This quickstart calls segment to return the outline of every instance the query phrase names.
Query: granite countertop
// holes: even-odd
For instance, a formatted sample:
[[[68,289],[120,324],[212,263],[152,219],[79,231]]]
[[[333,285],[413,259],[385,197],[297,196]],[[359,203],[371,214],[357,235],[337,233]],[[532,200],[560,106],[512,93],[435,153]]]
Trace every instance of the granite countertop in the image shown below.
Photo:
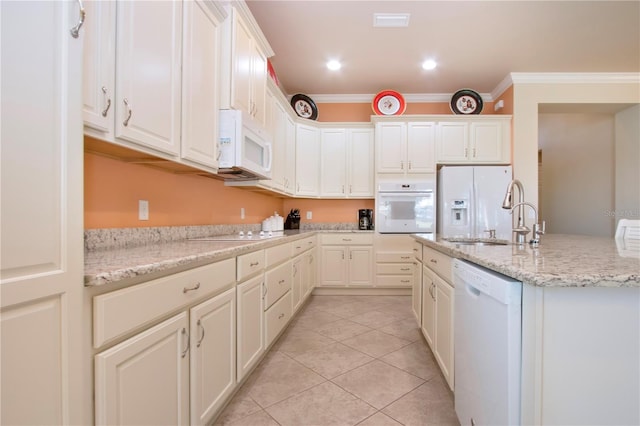
[[[156,242],[133,247],[117,247],[108,249],[90,250],[85,250],[85,271],[84,283],[86,287],[98,286],[120,282],[127,280],[134,283],[173,273],[229,258],[260,249],[266,248],[302,238],[321,232],[370,233],[375,231],[341,230],[296,230],[294,231],[285,231],[285,236],[257,241],[244,242],[240,241],[199,241],[185,240],[162,242]]]
[[[527,244],[523,246],[513,244],[503,245],[469,245],[446,241],[438,236],[414,234],[416,240],[449,256],[466,260],[532,285],[541,286],[586,287],[640,287],[640,252],[634,249],[627,249],[614,239],[574,235],[550,234],[542,236],[539,247],[533,248]]]

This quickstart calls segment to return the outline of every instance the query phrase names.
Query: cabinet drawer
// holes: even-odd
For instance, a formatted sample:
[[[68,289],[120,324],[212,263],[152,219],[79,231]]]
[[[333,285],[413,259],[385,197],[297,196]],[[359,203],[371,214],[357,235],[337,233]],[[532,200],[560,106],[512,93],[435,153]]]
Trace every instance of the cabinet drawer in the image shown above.
[[[448,283],[452,283],[452,271],[451,273],[452,264],[451,257],[425,246],[423,248],[423,262],[424,266],[429,268],[445,279]]]
[[[322,234],[322,245],[366,245],[373,244],[373,233],[338,233],[336,234]]]
[[[208,294],[218,292],[235,282],[236,274],[235,259],[228,259],[223,261],[175,274],[123,289],[94,297],[93,301],[94,347],[98,348],[104,344],[155,320]]]
[[[265,310],[267,309],[291,288],[292,282],[292,266],[291,262],[286,262],[286,263],[273,269],[265,273],[265,283],[266,287],[265,304]]]
[[[291,243],[287,243],[265,249],[265,259],[266,267],[270,267],[282,262],[283,261],[290,258],[292,253],[292,247]]]
[[[292,242],[293,248],[293,256],[295,256],[305,251],[314,247],[315,245],[315,237],[310,237],[302,239]]]
[[[268,348],[269,346],[284,328],[291,317],[292,313],[292,295],[290,290],[289,292],[265,312],[265,347]]]
[[[413,261],[413,257],[412,253],[406,252],[380,252],[376,254],[376,262],[385,263],[396,263],[409,262]]]
[[[248,277],[249,277],[264,269],[265,263],[265,257],[264,250],[258,250],[258,251],[242,255],[237,257],[237,281],[241,281]]]
[[[413,277],[410,275],[378,275],[376,278],[376,287],[411,287],[413,283]]]
[[[379,275],[413,275],[413,264],[409,263],[377,263],[376,266],[376,273]]]
[[[413,254],[416,259],[421,262],[422,262],[423,254],[423,245],[419,242],[414,240],[413,245]]]

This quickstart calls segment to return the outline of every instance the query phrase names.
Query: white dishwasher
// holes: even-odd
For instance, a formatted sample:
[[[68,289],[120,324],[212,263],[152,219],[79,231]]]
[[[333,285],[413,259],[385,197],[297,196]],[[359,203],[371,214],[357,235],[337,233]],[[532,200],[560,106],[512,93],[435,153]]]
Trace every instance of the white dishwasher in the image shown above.
[[[455,287],[454,327],[455,403],[455,410],[461,425],[520,425],[521,365],[521,327],[522,283],[518,281],[468,262],[456,259],[453,263],[453,279]]]

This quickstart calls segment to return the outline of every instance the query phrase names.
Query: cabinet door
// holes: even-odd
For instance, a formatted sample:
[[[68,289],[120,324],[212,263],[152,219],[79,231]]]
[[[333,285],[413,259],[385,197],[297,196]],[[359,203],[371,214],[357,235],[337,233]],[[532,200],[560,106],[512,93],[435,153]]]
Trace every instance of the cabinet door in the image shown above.
[[[348,278],[347,273],[347,247],[337,246],[323,246],[321,254],[321,286],[333,286],[346,287]]]
[[[231,91],[231,106],[235,109],[240,109],[251,115],[252,114],[251,95],[251,86],[252,70],[251,65],[253,53],[253,39],[249,28],[233,7],[231,9],[231,17],[226,19],[231,19],[233,31],[232,35],[231,48],[232,56],[231,60],[232,64]]]
[[[264,327],[263,322],[264,300],[263,296],[264,290],[264,276],[261,275],[238,285],[236,289],[237,293],[237,382],[241,381],[245,376],[258,361],[264,351]]]
[[[284,192],[291,195],[295,193],[296,172],[297,168],[296,161],[296,126],[294,121],[286,114],[285,123],[285,132],[286,150],[285,155],[286,161],[284,167]]]
[[[95,356],[95,425],[136,424],[189,425],[189,342],[187,313],[183,312]]]
[[[292,260],[292,271],[293,275],[292,284],[292,312],[296,312],[300,305],[302,301],[304,291],[303,286],[303,277],[302,272],[303,256],[299,256]]]
[[[353,246],[349,248],[349,286],[371,286],[373,283],[373,248],[370,246]]]
[[[303,276],[303,279],[305,283],[305,298],[312,292],[316,285],[317,276],[316,261],[316,250],[315,248],[308,251],[305,256],[305,260],[303,266],[305,273]]]
[[[218,132],[220,45],[220,23],[218,19],[210,10],[203,0],[184,2],[184,21],[182,75],[182,133],[181,154],[182,158],[213,169],[217,168],[218,162],[217,154],[218,150],[217,137]]]
[[[444,376],[452,390],[454,385],[454,369],[453,364],[454,360],[453,343],[453,321],[454,299],[454,289],[443,280],[438,277],[434,277],[435,286],[436,312],[435,350],[434,354],[437,361],[440,366]]]
[[[286,159],[287,151],[287,119],[285,111],[279,101],[271,93],[267,93],[267,104],[271,108],[267,107],[268,115],[267,121],[271,123],[270,126],[272,134],[273,153],[272,160],[272,179],[268,181],[262,181],[278,191],[284,191],[285,187],[285,170],[288,164]]]
[[[86,16],[93,18],[84,28],[85,33],[83,55],[83,117],[85,125],[101,133],[100,136],[104,138],[112,138],[114,129],[114,109],[112,104],[115,100],[114,96],[115,90],[115,54],[116,2],[92,0],[85,3]]]
[[[79,387],[91,373],[81,367],[86,350],[82,338],[88,319],[82,317],[83,276],[82,217],[83,147],[82,128],[82,45],[88,18],[77,39],[70,34],[79,17],[78,3],[69,1],[1,1],[0,5],[1,73],[0,121],[2,128],[0,166],[0,292],[0,382],[0,424],[87,424],[91,419],[82,418],[82,412],[92,398]]]
[[[374,152],[373,129],[350,129],[347,134],[349,139],[347,156],[348,166],[348,175],[347,179],[348,185],[347,197],[363,197],[370,198],[374,197]]]
[[[415,122],[413,123],[408,123],[407,150],[407,173],[436,173],[435,147],[436,124],[431,122]]]
[[[118,17],[116,51],[116,88],[115,123],[116,137],[170,154],[177,155],[180,149],[181,71],[182,2],[150,2],[125,1],[116,3]]]
[[[346,172],[347,166],[346,162],[347,158],[347,130],[343,128],[341,129],[321,129],[321,151],[320,160],[321,166],[320,175],[321,179],[320,186],[320,196],[327,197],[342,198],[346,197]]]
[[[266,93],[267,71],[267,61],[266,57],[259,48],[258,44],[254,42],[252,46],[251,69],[251,92],[252,114],[258,123],[266,124]]]
[[[470,124],[470,144],[471,152],[469,153],[470,159],[474,162],[490,162],[492,163],[504,161],[502,157],[503,148],[502,133],[502,122],[474,122]]]
[[[191,424],[195,425],[208,424],[214,415],[233,391],[236,383],[236,290],[233,288],[213,298],[196,306],[190,310],[191,362]]]
[[[412,310],[415,317],[417,321],[418,325],[421,325],[422,313],[422,264],[419,262],[414,262],[413,280],[412,289]]]
[[[468,156],[469,124],[464,122],[440,122],[438,125],[437,139],[436,143],[437,147],[437,162],[467,162]]]
[[[423,267],[422,282],[422,319],[421,326],[422,332],[428,344],[432,350],[435,350],[435,307],[436,300],[435,297],[435,287],[433,274],[425,267]]]
[[[301,196],[317,196],[319,191],[319,174],[320,162],[318,161],[320,154],[320,139],[319,130],[315,127],[297,124],[296,129],[296,185],[295,194]]]
[[[406,146],[407,136],[406,123],[377,123],[375,132],[377,157],[376,166],[378,173],[404,173],[406,166]]]

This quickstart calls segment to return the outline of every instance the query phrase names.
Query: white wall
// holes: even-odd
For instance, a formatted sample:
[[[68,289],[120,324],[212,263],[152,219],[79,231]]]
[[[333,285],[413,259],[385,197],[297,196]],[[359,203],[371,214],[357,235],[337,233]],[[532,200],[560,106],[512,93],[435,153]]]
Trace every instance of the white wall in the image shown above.
[[[640,104],[615,114],[615,132],[616,136],[615,147],[615,161],[616,165],[615,176],[615,209],[612,214],[616,220],[624,218],[629,219],[640,219]]]
[[[614,118],[612,114],[555,113],[538,115],[539,133],[538,147],[542,150],[541,186],[539,190],[540,219],[546,220],[547,233],[577,234],[610,237],[614,235],[615,223],[611,214],[614,209],[614,178],[615,174],[614,147]]]

